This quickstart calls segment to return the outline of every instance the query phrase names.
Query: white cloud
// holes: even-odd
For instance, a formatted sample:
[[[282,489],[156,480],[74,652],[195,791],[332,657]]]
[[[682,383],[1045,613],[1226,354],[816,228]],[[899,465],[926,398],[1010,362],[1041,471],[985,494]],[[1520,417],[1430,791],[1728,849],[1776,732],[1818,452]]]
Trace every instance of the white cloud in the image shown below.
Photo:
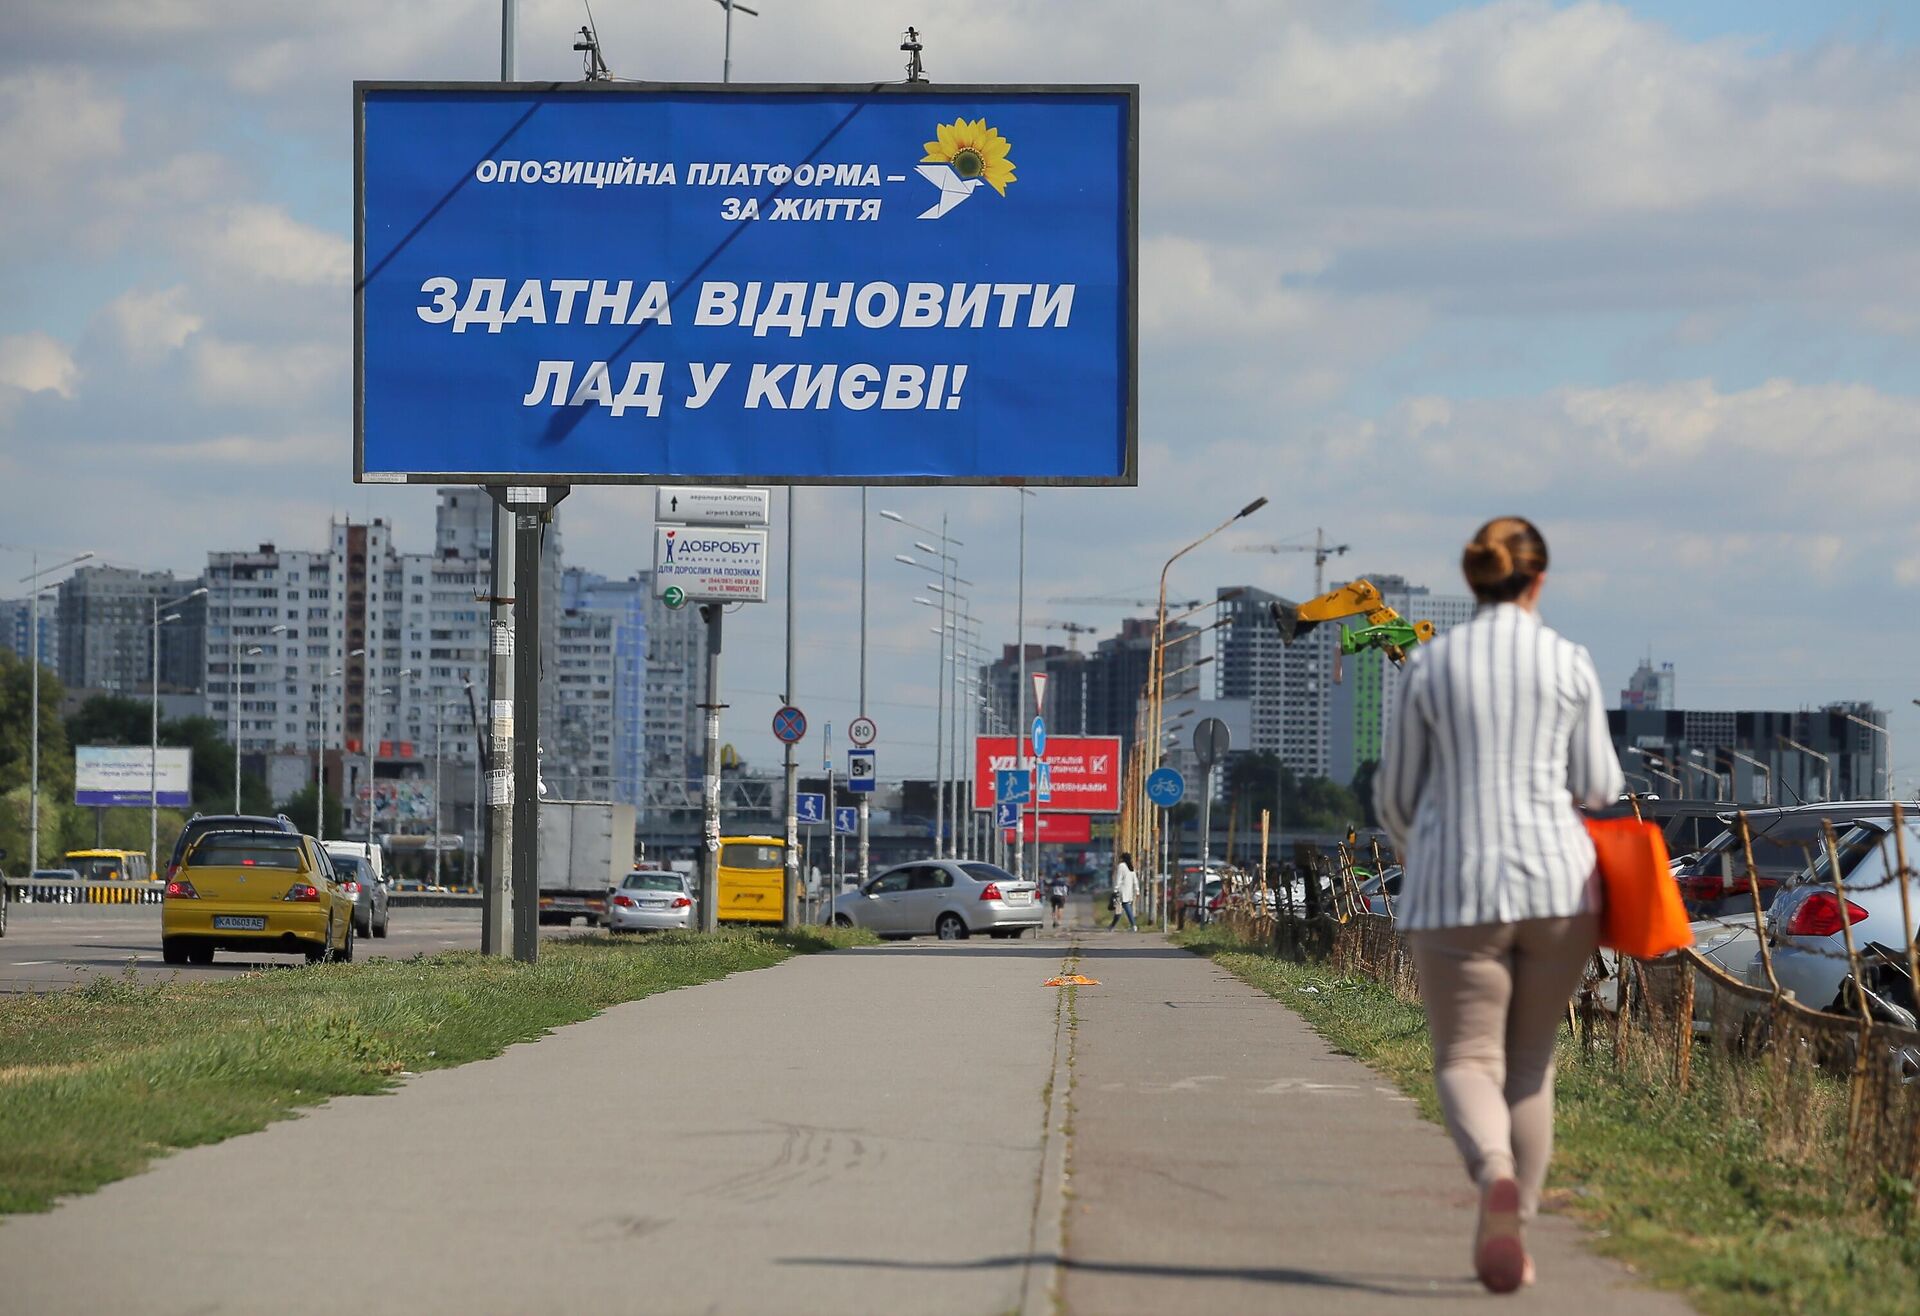
[[[208,226],[194,237],[193,244],[202,259],[222,275],[315,288],[346,288],[351,276],[352,246],[346,238],[293,219],[278,205],[246,204],[230,207],[210,218]]]
[[[0,389],[9,389],[24,393],[51,393],[65,399],[73,399],[80,379],[80,372],[69,349],[50,335],[38,331],[0,338]]]
[[[187,290],[184,284],[161,290],[130,290],[105,307],[105,315],[127,356],[142,365],[149,364],[182,347],[190,336],[204,326],[204,320],[187,308]]]
[[[343,390],[349,351],[345,343],[303,342],[281,347],[226,341],[205,335],[194,339],[189,354],[195,396],[208,405],[279,409],[308,402],[315,393],[329,386]]]

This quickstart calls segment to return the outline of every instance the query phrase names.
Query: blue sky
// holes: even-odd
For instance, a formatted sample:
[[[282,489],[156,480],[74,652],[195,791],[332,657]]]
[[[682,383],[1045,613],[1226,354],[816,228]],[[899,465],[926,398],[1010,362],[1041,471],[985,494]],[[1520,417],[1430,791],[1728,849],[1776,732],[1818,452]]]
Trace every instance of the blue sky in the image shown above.
[[[1022,0],[925,0],[916,10],[931,76],[942,81],[1138,81],[1142,87],[1142,489],[1048,492],[1032,502],[1028,617],[1113,626],[1125,611],[1048,604],[1054,596],[1150,594],[1162,559],[1256,491],[1273,499],[1261,516],[1180,565],[1177,590],[1245,582],[1300,595],[1311,577],[1299,560],[1234,550],[1326,530],[1357,548],[1346,564],[1454,588],[1458,546],[1485,516],[1521,510],[1545,525],[1557,555],[1549,617],[1592,648],[1607,686],[1620,687],[1643,652],[1677,663],[1682,700],[1704,707],[1793,707],[1863,697],[1893,709],[1901,775],[1920,779],[1920,686],[1906,657],[1920,646],[1920,246],[1920,4],[1710,0],[1663,4],[1281,0],[1069,5]],[[497,2],[13,0],[0,70],[0,453],[6,542],[93,548],[113,560],[195,571],[209,550],[267,541],[317,547],[331,513],[393,517],[403,546],[426,544],[430,493],[353,487],[348,476],[351,79],[494,77]],[[901,8],[890,0],[766,0],[761,19],[735,18],[735,75],[744,81],[896,79]],[[800,495],[800,686],[816,724],[851,716],[857,566],[851,491]],[[875,526],[873,654],[888,771],[923,768],[932,736],[931,645],[895,531]],[[596,0],[600,31],[616,74],[674,80],[718,77],[721,22],[710,0]],[[951,513],[990,639],[1012,638],[1014,499],[1002,490],[876,496],[923,523]],[[644,565],[650,504],[637,494],[582,489],[562,517],[570,559],[616,575]],[[753,758],[780,682],[780,607],[743,612],[735,632],[738,739]],[[579,0],[523,0],[521,74],[538,80],[578,77]]]

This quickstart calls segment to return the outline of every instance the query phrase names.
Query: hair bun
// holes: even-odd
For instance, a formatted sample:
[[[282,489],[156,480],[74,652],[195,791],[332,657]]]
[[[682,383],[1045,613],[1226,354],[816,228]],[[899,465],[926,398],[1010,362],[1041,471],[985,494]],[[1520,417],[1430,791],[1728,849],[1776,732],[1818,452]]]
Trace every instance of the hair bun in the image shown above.
[[[1463,571],[1467,581],[1472,586],[1480,588],[1497,586],[1511,577],[1514,571],[1514,558],[1508,546],[1500,540],[1478,539],[1466,547],[1463,556]]]

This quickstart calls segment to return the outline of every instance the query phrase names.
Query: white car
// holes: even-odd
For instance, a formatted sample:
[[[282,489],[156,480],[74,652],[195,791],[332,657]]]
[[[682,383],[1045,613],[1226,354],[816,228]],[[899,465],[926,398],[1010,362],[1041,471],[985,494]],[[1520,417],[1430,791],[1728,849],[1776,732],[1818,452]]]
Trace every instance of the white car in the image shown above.
[[[693,896],[686,878],[677,872],[666,870],[635,870],[627,875],[618,886],[609,889],[602,925],[611,933],[687,929],[692,926]]]
[[[1780,890],[1766,916],[1774,975],[1782,988],[1793,992],[1801,1003],[1815,1009],[1847,1011],[1840,990],[1850,973],[1843,924],[1849,928],[1856,953],[1873,943],[1903,949],[1914,930],[1904,926],[1896,853],[1890,817],[1858,819],[1839,836],[1835,847],[1840,858],[1841,894],[1834,893],[1830,860],[1823,851],[1807,875]],[[1920,855],[1920,819],[1907,819],[1905,845],[1910,864]],[[1748,983],[1765,988],[1765,969],[1756,951],[1744,974]]]

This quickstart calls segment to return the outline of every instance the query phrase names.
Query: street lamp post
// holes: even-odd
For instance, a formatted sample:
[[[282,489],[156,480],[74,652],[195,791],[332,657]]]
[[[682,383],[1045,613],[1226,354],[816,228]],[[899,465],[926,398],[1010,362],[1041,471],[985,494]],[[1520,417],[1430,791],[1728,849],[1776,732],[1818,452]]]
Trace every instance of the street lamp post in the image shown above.
[[[964,544],[948,534],[948,519],[943,511],[939,530],[918,524],[891,510],[881,509],[880,516],[903,526],[936,536],[938,547],[915,540],[913,546],[939,558],[938,570],[905,553],[895,555],[895,561],[936,573],[940,585],[927,587],[941,595],[941,619],[942,631],[937,680],[935,767],[936,799],[935,829],[936,857],[947,854],[944,835],[947,812],[947,785],[945,763],[945,722],[948,661],[945,632],[947,589],[950,578],[957,582],[957,560],[950,551]]]
[[[374,755],[371,735],[372,711],[372,700],[394,694],[394,689],[390,687],[379,687],[376,693],[369,688],[363,716],[363,728],[369,732],[363,747],[367,798],[367,807],[363,838],[363,853],[370,862],[373,851],[371,840],[377,796],[374,780]]]
[[[1673,763],[1638,746],[1627,746],[1628,751],[1641,757],[1646,763],[1650,773],[1672,783],[1676,788],[1679,798],[1686,799],[1684,778],[1654,765],[1678,766]]]
[[[1815,750],[1787,736],[1781,735],[1776,738],[1782,744],[1822,763],[1824,780],[1823,793],[1823,802],[1832,802],[1832,762],[1830,756]]]
[[[1756,771],[1765,775],[1766,781],[1765,804],[1770,805],[1774,803],[1770,766],[1765,761],[1730,748],[1727,752],[1736,760],[1746,763]]]
[[[1684,769],[1691,769],[1710,778],[1713,784],[1714,799],[1717,803],[1725,798],[1722,789],[1723,784],[1720,773],[1712,767],[1703,765],[1706,756],[1701,749],[1689,749],[1689,760],[1677,760]],[[1692,762],[1693,759],[1701,759],[1701,763]]]
[[[170,612],[163,617],[162,610],[182,605],[194,598],[206,596],[209,590],[202,586],[169,603],[163,604],[156,599],[153,603],[151,658],[151,679],[150,726],[151,738],[149,779],[150,792],[150,829],[149,876],[157,876],[157,770],[158,734],[159,626],[180,619],[181,614]]]
[[[1262,495],[1246,505],[1213,529],[1180,549],[1165,561],[1159,578],[1154,649],[1150,659],[1149,679],[1152,683],[1150,752],[1149,771],[1160,767],[1163,750],[1159,742],[1165,694],[1164,659],[1159,647],[1166,641],[1167,609],[1167,578],[1174,563],[1232,525],[1264,507],[1269,499]],[[1147,838],[1151,843],[1154,828],[1162,822],[1145,814],[1144,819],[1148,829]],[[1151,844],[1145,848],[1151,854]],[[1167,875],[1161,874],[1162,883]]]
[[[22,581],[30,584],[30,631],[28,645],[29,654],[31,714],[29,854],[29,874],[38,867],[39,832],[38,828],[40,715],[39,685],[40,651],[39,597],[42,590],[41,581],[45,576],[92,558],[94,554],[89,551],[44,569],[40,568],[37,552],[31,558],[32,571]]]

